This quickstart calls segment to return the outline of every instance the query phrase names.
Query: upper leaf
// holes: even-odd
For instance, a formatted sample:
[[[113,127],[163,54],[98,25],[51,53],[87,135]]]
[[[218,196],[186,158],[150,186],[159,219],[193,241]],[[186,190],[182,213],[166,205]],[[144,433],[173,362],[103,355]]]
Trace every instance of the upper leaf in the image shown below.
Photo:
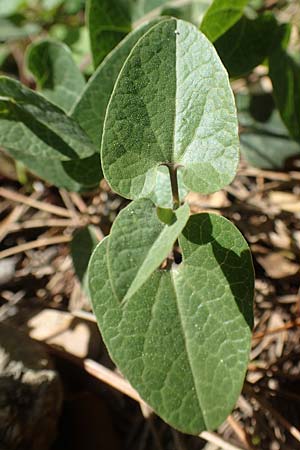
[[[114,85],[121,69],[132,48],[143,34],[150,29],[153,25],[157,23],[157,19],[141,26],[127,36],[103,61],[89,80],[80,98],[74,107],[72,112],[72,116],[80,125],[95,144],[100,148],[104,121],[106,110]]]
[[[27,55],[27,64],[28,68],[36,78],[38,87],[44,96],[68,113],[79,97],[85,85],[85,81],[83,76],[73,60],[72,54],[68,47],[62,43],[49,40],[45,40],[40,42],[32,44],[29,48]]]
[[[214,192],[231,182],[235,174],[239,158],[238,147],[237,121],[234,100],[227,75],[211,43],[193,25],[180,20],[168,19],[151,28],[136,44],[123,67],[116,84],[107,109],[102,142],[101,158],[104,175],[114,190],[125,197],[134,198],[148,195],[154,189],[157,169],[161,164],[171,164],[183,166],[183,182],[190,189],[204,193]]]
[[[108,258],[110,269],[110,274],[113,290],[120,301],[125,300],[131,296],[140,288],[153,272],[161,264],[171,251],[174,243],[183,229],[187,222],[189,217],[189,206],[186,204],[175,211],[155,207],[151,200],[147,199],[140,199],[131,203],[127,208],[123,209],[115,221],[111,231],[108,250]]]
[[[206,13],[201,24],[200,30],[206,35],[211,42],[213,42],[217,39],[236,23],[239,20],[243,13],[243,11],[249,0],[214,0],[209,8]]]
[[[132,24],[137,20],[152,10],[166,3],[169,0],[147,0],[147,2],[140,0],[89,0],[87,17],[90,36],[91,47],[95,68],[105,57],[132,29]]]
[[[106,239],[96,248],[89,265],[89,280],[92,303],[103,338],[113,360],[146,402],[166,421],[174,427],[184,432],[197,434],[205,429],[216,428],[228,415],[237,399],[241,389],[247,365],[251,338],[253,287],[253,270],[249,248],[238,230],[224,218],[211,214],[200,214],[191,217],[179,240],[183,250],[183,263],[171,271],[156,271],[149,275],[143,286],[124,302],[120,302],[112,288],[111,269],[109,261],[110,238]],[[118,263],[124,265],[130,259],[123,253],[118,256]]]

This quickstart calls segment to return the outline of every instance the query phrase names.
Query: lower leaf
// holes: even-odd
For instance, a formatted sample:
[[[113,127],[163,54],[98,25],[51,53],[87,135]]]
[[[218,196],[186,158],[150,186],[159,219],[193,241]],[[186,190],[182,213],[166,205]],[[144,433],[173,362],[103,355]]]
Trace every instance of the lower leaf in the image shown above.
[[[234,406],[241,389],[248,361],[252,324],[253,268],[248,246],[238,230],[227,220],[214,214],[199,214],[191,217],[180,238],[183,254],[183,263],[170,271],[155,270],[141,288],[124,303],[120,302],[113,292],[108,267],[107,249],[110,237],[103,240],[97,247],[92,256],[89,267],[89,286],[94,309],[101,332],[113,360],[146,402],[169,424],[186,433],[197,434],[206,429],[215,428],[223,422]]]

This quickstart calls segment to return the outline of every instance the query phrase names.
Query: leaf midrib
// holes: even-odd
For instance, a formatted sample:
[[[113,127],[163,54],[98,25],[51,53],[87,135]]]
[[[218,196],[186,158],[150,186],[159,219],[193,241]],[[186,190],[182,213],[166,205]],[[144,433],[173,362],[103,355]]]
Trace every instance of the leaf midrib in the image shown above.
[[[157,268],[153,269],[147,278],[141,283],[137,283],[138,287],[132,288],[132,287],[136,282],[140,276],[145,270],[147,266],[149,258],[154,248],[157,247],[157,243],[161,240],[162,235],[163,235],[170,225],[166,225],[162,226],[160,231],[153,243],[144,256],[143,261],[141,265],[134,278],[130,284],[130,286],[125,295],[122,299],[118,296],[114,287],[113,286],[113,290],[118,299],[124,304],[127,301],[145,284],[151,275]],[[110,254],[109,250],[110,246],[109,247],[109,243],[107,249],[108,265],[109,270],[110,278],[113,279],[110,261]],[[181,217],[177,217],[177,221],[181,220]],[[163,258],[158,265],[161,264],[164,258]],[[177,238],[173,239],[174,243]],[[188,221],[188,216],[187,219]]]
[[[177,59],[178,61],[177,54],[178,35],[177,32],[178,32],[177,27],[178,22],[176,19],[176,25],[174,33],[175,33],[175,86],[174,107],[174,121],[173,126],[172,147],[172,163],[175,163],[175,152],[176,144],[175,142],[176,132],[177,126],[176,128],[177,108]]]
[[[162,227],[161,232],[160,232],[150,248],[148,250],[146,254],[143,262],[136,274],[136,275],[131,284],[127,292],[121,301],[124,302],[124,303],[138,291],[149,278],[151,274],[141,283],[137,283],[138,287],[132,288],[132,287],[136,281],[140,276],[140,274],[144,272],[147,266],[150,254],[150,257],[153,250],[157,245],[157,243],[161,238],[161,237],[166,229],[167,229],[168,225],[166,225]],[[161,264],[162,260],[161,262],[158,264]],[[156,270],[155,268],[154,271]]]

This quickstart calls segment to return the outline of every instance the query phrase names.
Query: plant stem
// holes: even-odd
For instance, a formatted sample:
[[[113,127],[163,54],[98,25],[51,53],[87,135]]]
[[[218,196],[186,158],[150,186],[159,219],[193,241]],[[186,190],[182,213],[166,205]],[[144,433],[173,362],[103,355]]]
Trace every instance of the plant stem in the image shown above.
[[[171,164],[167,164],[167,166],[169,170],[171,185],[173,201],[173,208],[176,209],[180,206],[180,203],[178,185],[177,172],[178,166],[176,165]]]

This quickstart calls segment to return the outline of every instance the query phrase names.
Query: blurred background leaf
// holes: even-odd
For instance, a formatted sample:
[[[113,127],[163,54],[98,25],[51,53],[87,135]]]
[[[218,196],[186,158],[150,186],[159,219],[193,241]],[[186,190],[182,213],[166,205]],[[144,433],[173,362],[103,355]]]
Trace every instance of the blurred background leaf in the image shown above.
[[[66,112],[69,112],[82,93],[85,84],[85,80],[79,69],[73,60],[71,52],[67,46],[59,42],[46,40],[33,44],[29,47],[27,55],[27,64],[28,68],[36,78],[38,89],[42,92],[45,97],[60,107]]]
[[[300,145],[290,138],[288,131],[281,119],[278,111],[275,106],[273,98],[271,94],[265,94],[251,95],[239,94],[236,97],[240,127],[240,133],[241,151],[249,163],[257,167],[265,169],[277,170],[284,169],[290,158],[300,155]]]

